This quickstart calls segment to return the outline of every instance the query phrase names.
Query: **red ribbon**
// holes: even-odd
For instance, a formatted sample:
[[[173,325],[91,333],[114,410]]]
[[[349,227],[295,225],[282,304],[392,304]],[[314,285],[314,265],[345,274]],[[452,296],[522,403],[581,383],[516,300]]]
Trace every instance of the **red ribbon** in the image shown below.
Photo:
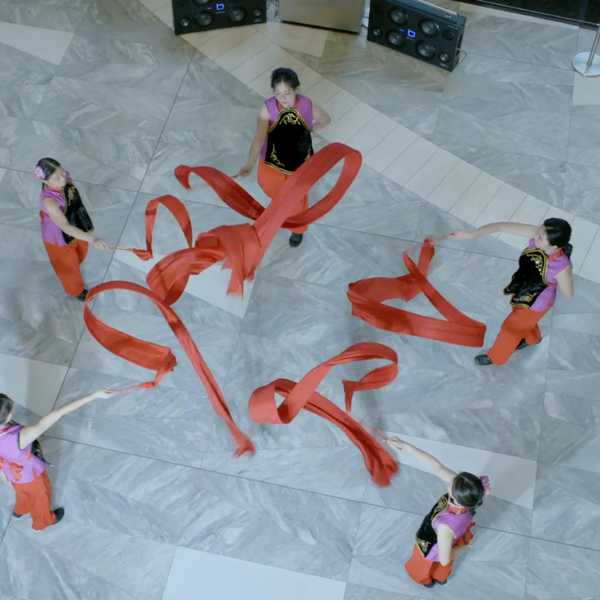
[[[360,450],[374,482],[380,486],[387,486],[398,469],[397,463],[366,429],[349,415],[354,391],[381,389],[396,378],[398,371],[398,357],[396,352],[387,346],[377,343],[358,343],[336,356],[314,368],[297,383],[287,379],[278,379],[255,390],[250,398],[249,409],[251,418],[258,423],[289,424],[303,408],[332,422],[340,428]],[[358,381],[343,380],[345,395],[346,413],[315,390],[334,366],[372,359],[387,359],[391,364],[374,369]],[[283,396],[285,400],[277,407],[276,394]]]
[[[413,247],[403,253],[403,259],[409,274],[395,278],[373,278],[360,280],[349,285],[347,295],[352,307],[352,314],[380,329],[464,346],[475,347],[483,346],[486,329],[486,325],[468,317],[454,307],[432,286],[427,277],[430,264],[435,252],[433,244],[435,240],[427,238],[422,245],[417,266],[409,255]],[[431,303],[446,320],[420,315],[398,308],[383,304],[386,300],[395,299],[410,301],[422,291]]]
[[[190,276],[198,274],[213,264],[224,260],[224,266],[232,269],[229,292],[242,294],[244,281],[252,278],[272,240],[281,227],[292,228],[313,223],[326,214],[340,201],[358,174],[362,160],[360,153],[345,145],[336,143],[326,146],[300,167],[283,185],[277,197],[266,209],[228,176],[210,167],[177,167],[176,176],[185,187],[189,187],[189,174],[194,173],[204,180],[226,204],[244,216],[256,221],[253,225],[222,226],[199,235],[194,244],[191,222],[186,207],[174,196],[164,196],[149,202],[146,211],[146,250],[129,249],[144,261],[153,257],[152,235],[158,208],[161,204],[172,213],[183,231],[188,247],[166,256],[151,269],[146,279],[149,289],[127,281],[115,281],[98,285],[89,291],[83,310],[84,321],[90,333],[101,345],[114,354],[132,363],[156,372],[154,380],[132,387],[147,388],[156,386],[177,364],[175,357],[169,348],[136,338],[108,326],[92,313],[88,302],[98,294],[111,290],[126,290],[146,296],[157,305],[180,342],[207,391],[213,408],[226,423],[237,444],[236,454],[255,451],[252,442],[236,426],[219,387],[186,328],[171,307],[180,297],[184,291]],[[290,217],[290,213],[315,184],[341,160],[345,161],[338,181],[326,196],[301,215]]]

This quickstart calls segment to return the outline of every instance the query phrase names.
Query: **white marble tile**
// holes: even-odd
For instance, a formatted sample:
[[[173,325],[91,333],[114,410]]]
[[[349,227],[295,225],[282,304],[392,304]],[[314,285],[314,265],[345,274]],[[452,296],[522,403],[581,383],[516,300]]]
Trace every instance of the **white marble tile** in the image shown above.
[[[344,600],[346,583],[288,570],[180,547],[177,548],[162,600],[198,600],[202,597],[212,600]]]
[[[571,257],[574,273],[579,274],[586,259],[593,242],[599,231],[599,226],[579,217],[575,217],[571,223],[572,229],[572,233],[573,251]],[[598,263],[598,254],[595,259]]]
[[[528,195],[511,218],[509,222],[517,222],[535,225],[540,225],[543,221],[550,205],[530,195]],[[525,238],[503,233],[497,238],[515,247],[522,249],[527,245]]]
[[[221,34],[223,30],[218,29],[216,30],[211,30],[203,32],[196,32],[182,35],[180,36],[197,49],[199,49],[205,44],[212,40]]]
[[[397,183],[404,186],[426,163],[437,151],[438,147],[424,138],[419,137],[382,173]]]
[[[241,65],[245,62],[271,45],[272,45],[269,39],[259,33],[254,33],[253,35],[233,47],[214,59],[217,64],[226,70],[230,72]]]
[[[577,73],[575,73],[572,101],[572,106],[595,106],[600,105],[600,78],[596,77],[585,77]]]
[[[173,13],[172,4],[168,4],[164,5],[153,11],[156,17],[157,17],[166,25],[170,28],[174,30],[173,21]]]
[[[407,183],[405,187],[422,198],[427,198],[441,182],[459,162],[459,158],[440,148]]]
[[[0,22],[0,39],[2,43],[49,62],[57,66],[60,64],[75,34],[71,33],[34,27],[12,23]]]
[[[271,44],[253,56],[245,62],[231,71],[234,76],[244,83],[248,83],[252,81],[267,70],[271,70],[279,66],[279,63],[289,54],[284,50],[275,44]]]
[[[48,414],[53,408],[67,372],[68,367],[28,359],[4,354],[0,354],[0,392],[5,393],[18,404],[41,416]]]
[[[310,97],[311,100],[317,105],[322,106],[342,90],[339,87],[329,80],[325,78],[321,78],[316,84],[309,88],[302,86],[303,93]],[[300,79],[301,83],[302,85],[302,79]]]
[[[533,509],[537,468],[536,461],[498,453],[410,436],[388,432],[387,436],[395,435],[438,458],[449,468],[456,471],[467,471],[479,475],[487,475],[490,479],[493,496],[528,509]],[[396,454],[400,463],[424,471],[428,471],[413,455],[399,450]]]
[[[516,211],[527,195],[526,193],[508,184],[504,184],[472,225],[476,227],[480,227],[488,223],[509,221]]]
[[[297,73],[301,84],[300,89],[301,93],[305,94],[308,90],[312,89],[315,85],[323,79],[323,76],[313,69],[307,66],[305,66],[298,70]],[[319,104],[316,100],[312,100],[317,104]],[[280,66],[287,66],[289,65],[283,64]],[[290,66],[291,69],[295,67]]]
[[[549,218],[559,218],[565,220],[570,223],[572,223],[575,217],[574,215],[570,213],[559,208],[553,206],[549,206],[548,210],[544,216],[542,220],[543,221]]]
[[[339,90],[335,95],[322,105],[322,107],[330,116],[333,123],[334,123],[347,113],[356,105],[359,103],[359,99],[344,90]]]
[[[272,93],[270,83],[270,79],[273,69],[281,67],[289,68],[297,72],[298,74],[302,72],[305,67],[303,63],[283,50],[283,56],[277,60],[277,64],[271,66],[267,68],[247,84],[249,87],[264,97],[269,97]],[[299,76],[303,88],[304,78]],[[307,72],[307,82],[311,79]],[[317,74],[318,78],[315,82],[322,77]],[[267,47],[264,52],[268,51]]]
[[[2,168],[0,168],[0,182],[2,182],[2,180],[6,172],[6,169]]]
[[[379,173],[383,173],[407,148],[417,140],[418,135],[401,125],[399,125],[368,153],[364,158],[364,162]]]
[[[348,145],[360,151],[364,156],[370,152],[379,143],[395,129],[399,126],[397,123],[382,113],[378,113],[369,123],[350,138],[347,142]]]
[[[276,44],[285,48],[313,56],[318,58],[322,57],[327,37],[327,31],[318,29],[283,23],[272,21],[256,26],[256,29]]]
[[[256,29],[252,26],[247,26],[221,30],[217,36],[207,41],[198,48],[205,55],[213,60],[222,55],[256,34]]]
[[[246,312],[254,283],[246,281],[244,285],[244,294],[243,298],[227,293],[227,289],[230,281],[231,271],[227,269],[222,269],[220,263],[210,267],[198,275],[190,277],[186,288],[186,292],[217,307],[243,318]],[[147,274],[150,270],[164,256],[155,254],[154,259],[144,262],[132,253],[123,251],[115,251],[115,259]]]
[[[361,101],[356,104],[345,114],[326,128],[321,135],[330,142],[346,143],[360,130],[369,128],[372,121],[379,113],[373,108]]]
[[[151,11],[155,11],[160,8],[170,3],[166,2],[163,0],[138,0],[141,4]]]
[[[600,260],[597,259],[600,257],[600,232],[598,232],[595,237],[591,245],[587,255],[579,272],[579,275],[597,283],[600,283]]]
[[[459,199],[480,175],[483,171],[475,167],[464,161],[460,161],[456,166],[442,181],[427,198],[427,200],[442,209],[448,211],[453,207]]]
[[[458,218],[470,224],[473,224],[502,186],[502,181],[486,173],[481,173],[479,176],[459,199],[449,212]]]

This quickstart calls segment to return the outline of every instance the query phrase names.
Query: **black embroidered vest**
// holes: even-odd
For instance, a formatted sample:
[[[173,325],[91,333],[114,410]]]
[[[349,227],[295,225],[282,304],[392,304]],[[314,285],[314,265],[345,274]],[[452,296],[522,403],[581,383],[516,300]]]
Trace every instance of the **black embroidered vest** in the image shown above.
[[[415,537],[416,544],[424,557],[428,555],[432,548],[437,542],[437,534],[433,526],[433,522],[439,515],[447,510],[449,505],[448,495],[446,494],[440,498],[423,521]]]
[[[513,275],[510,283],[504,290],[504,295],[512,295],[510,303],[514,306],[523,306],[527,308],[531,308],[535,301],[544,290],[550,285],[546,277],[549,260],[560,255],[562,253],[557,253],[550,258],[546,253],[537,248],[530,248],[523,251],[519,259],[519,268]]]
[[[303,119],[296,107],[281,110],[274,124],[268,129],[267,146],[265,160],[266,164],[284,173],[292,173],[311,157],[314,153],[312,144],[311,129]]]
[[[66,205],[64,211],[65,216],[69,224],[87,233],[93,232],[94,228],[91,219],[85,207],[82,202],[80,195],[75,185],[68,180],[62,191],[63,198],[65,199]],[[68,246],[76,239],[63,232],[63,237]]]

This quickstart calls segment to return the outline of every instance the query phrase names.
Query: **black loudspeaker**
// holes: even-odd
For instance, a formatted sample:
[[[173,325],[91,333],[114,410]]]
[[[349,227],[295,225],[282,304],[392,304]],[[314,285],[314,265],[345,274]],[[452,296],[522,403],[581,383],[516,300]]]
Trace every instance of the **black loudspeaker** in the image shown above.
[[[174,29],[176,35],[188,33],[233,27],[266,22],[267,18],[267,0],[236,0],[217,2],[210,0],[172,0],[174,21]]]
[[[452,71],[458,63],[461,45],[467,18],[420,0],[371,0],[369,16],[369,27],[367,40],[390,48],[445,69]]]

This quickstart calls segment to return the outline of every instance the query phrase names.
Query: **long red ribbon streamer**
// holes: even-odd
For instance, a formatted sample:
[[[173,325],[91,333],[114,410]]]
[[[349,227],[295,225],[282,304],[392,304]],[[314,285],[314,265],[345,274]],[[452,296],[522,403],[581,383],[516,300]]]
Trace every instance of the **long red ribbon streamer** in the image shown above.
[[[428,238],[422,245],[417,267],[409,254],[412,248],[403,253],[403,259],[409,274],[395,278],[373,278],[360,280],[349,285],[347,295],[352,307],[352,314],[380,329],[464,346],[475,347],[483,346],[487,326],[465,315],[453,306],[432,286],[427,277],[429,267],[435,252],[432,239]],[[409,301],[422,292],[447,321],[418,314],[383,304],[386,300],[395,299]]]
[[[396,352],[387,346],[377,343],[358,343],[336,356],[314,368],[297,383],[287,379],[278,379],[255,390],[250,398],[249,409],[251,418],[259,423],[289,424],[303,408],[336,424],[360,450],[374,482],[380,486],[387,486],[398,469],[397,463],[369,432],[349,415],[354,392],[382,388],[395,379],[398,372],[398,357]],[[391,364],[374,369],[358,381],[343,380],[345,395],[346,413],[315,390],[334,366],[372,359],[387,359]],[[285,400],[277,407],[276,394],[283,396]]]
[[[189,187],[189,174],[195,173],[211,186],[226,204],[241,214],[256,221],[253,225],[221,226],[198,236],[194,244],[191,222],[186,207],[174,196],[164,196],[149,202],[146,211],[146,250],[129,249],[144,261],[153,257],[152,236],[158,208],[161,204],[172,213],[183,231],[188,247],[165,257],[150,270],[146,279],[149,289],[126,281],[116,281],[100,284],[89,291],[83,310],[84,321],[89,332],[101,345],[114,354],[137,365],[156,372],[154,380],[133,387],[147,388],[156,386],[177,364],[175,357],[169,348],[136,338],[110,327],[92,313],[89,303],[96,295],[111,290],[126,290],[145,295],[157,305],[180,342],[207,391],[211,403],[217,413],[227,424],[237,446],[236,455],[255,450],[252,442],[236,426],[219,387],[186,328],[171,307],[182,295],[191,275],[197,275],[210,266],[223,260],[232,271],[228,292],[243,294],[243,281],[252,278],[265,253],[280,227],[292,228],[313,223],[326,214],[340,201],[358,174],[362,160],[360,153],[345,145],[336,143],[327,146],[318,152],[289,178],[274,201],[266,209],[228,176],[210,167],[178,167],[175,174],[184,187]],[[301,215],[290,217],[290,213],[315,184],[341,160],[345,161],[338,181],[326,196]],[[325,412],[323,417],[333,421],[338,418]]]

